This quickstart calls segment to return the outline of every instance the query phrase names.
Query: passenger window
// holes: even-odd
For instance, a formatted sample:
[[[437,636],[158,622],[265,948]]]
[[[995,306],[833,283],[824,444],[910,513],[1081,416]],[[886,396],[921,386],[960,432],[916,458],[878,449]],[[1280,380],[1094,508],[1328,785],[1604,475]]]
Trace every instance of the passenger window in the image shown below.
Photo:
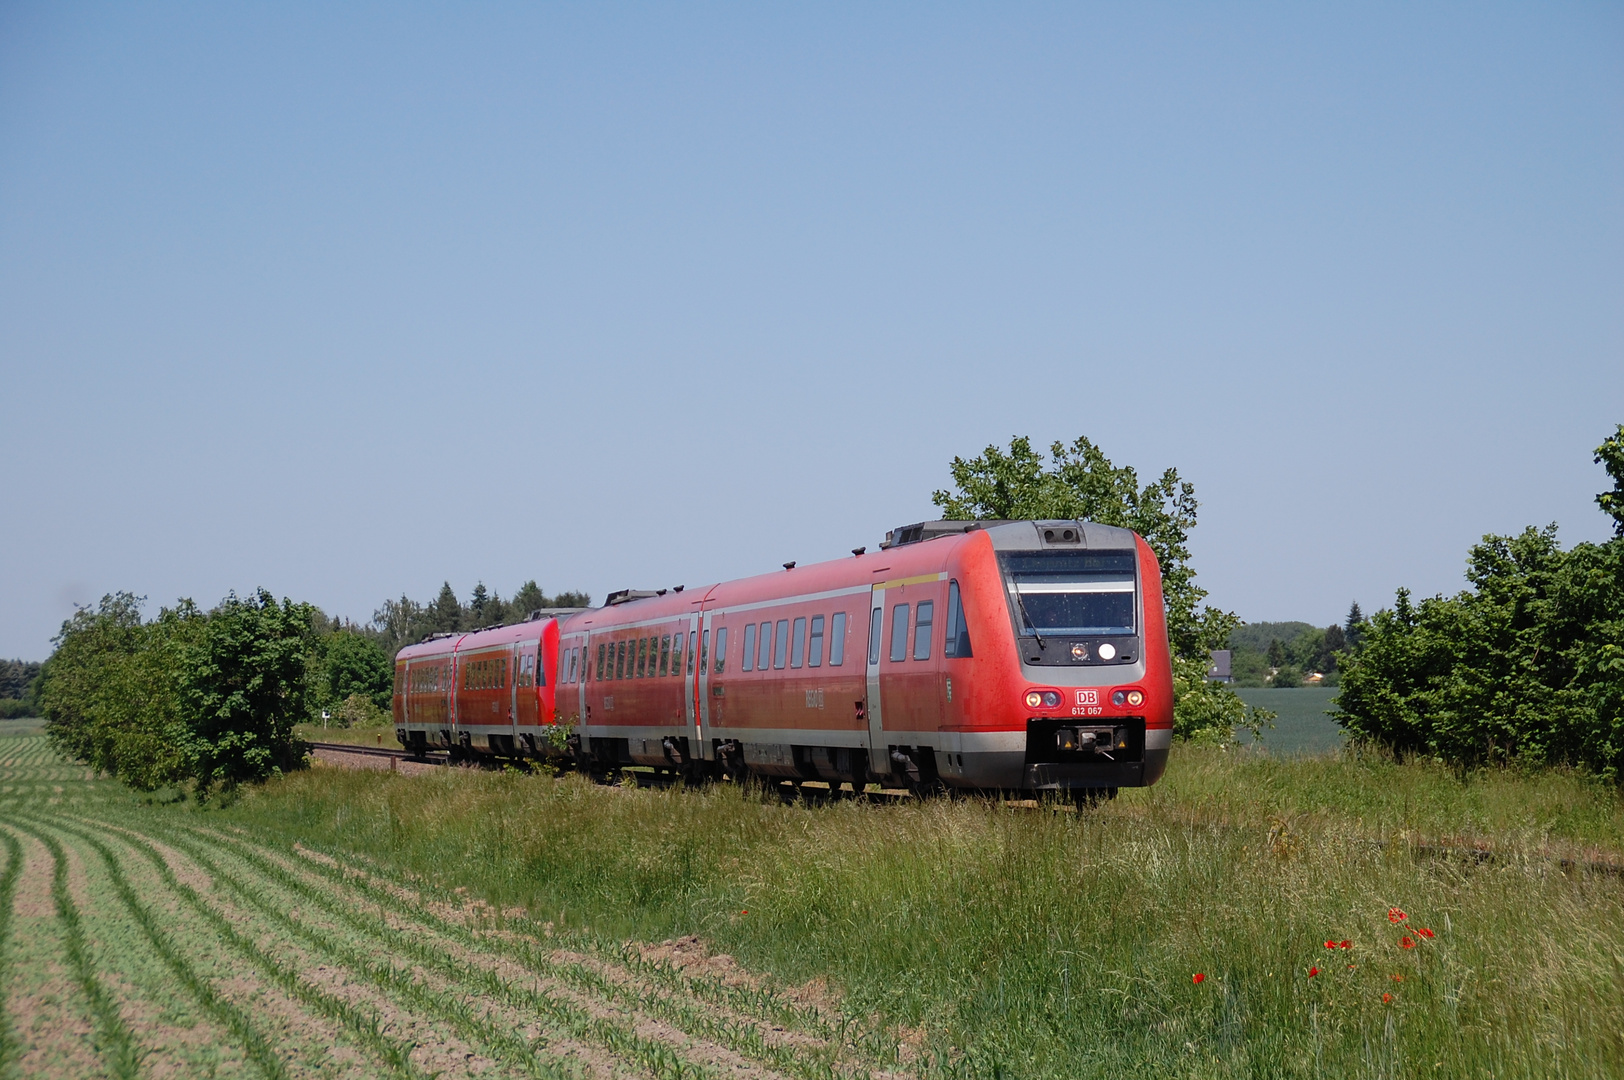
[[[707,629],[702,632],[699,654],[699,666],[701,671],[703,670],[708,661],[710,638],[710,631]],[[692,648],[692,639],[690,639],[690,648]]]
[[[773,658],[773,668],[778,669],[783,669],[787,660],[789,624],[788,620],[778,620],[774,639]]]
[[[889,658],[893,662],[899,662],[906,659],[907,651],[907,634],[909,618],[909,605],[904,603],[893,606]]]
[[[743,641],[743,657],[741,665],[741,672],[747,672],[752,671],[754,667],[754,653],[756,640],[757,628],[754,624],[750,624],[745,627]]]
[[[772,622],[762,622],[759,627],[759,638],[757,656],[757,670],[767,670],[769,666],[772,629]]]
[[[837,611],[832,617],[830,631],[829,654],[829,662],[831,666],[841,666],[843,662],[844,648],[844,642],[846,631],[846,613]]]
[[[806,617],[795,618],[793,623],[790,656],[790,668],[797,669],[803,667],[806,623]]]
[[[872,665],[878,664],[881,654],[881,638],[883,623],[883,610],[877,607],[872,610],[870,632],[868,663]]]
[[[597,650],[596,669],[596,678],[601,681],[604,677],[605,657],[605,645],[600,643]]]
[[[615,643],[615,671],[614,678],[617,680],[623,679],[625,674],[625,659],[627,642],[623,639]]]
[[[661,636],[658,675],[665,676],[669,674],[669,663],[670,657],[671,635],[667,634]]]
[[[810,638],[808,643],[807,666],[813,668],[821,666],[822,660],[825,619],[823,615],[812,617],[811,622]]]
[[[717,639],[716,658],[714,674],[724,674],[727,652],[727,644],[728,630],[725,626],[717,629]]]
[[[914,660],[929,660],[931,653],[931,641],[933,625],[933,602],[926,601],[919,603],[915,623],[913,656]]]
[[[685,633],[679,631],[673,637],[671,665],[671,673],[680,677],[683,673],[683,656],[685,644]]]

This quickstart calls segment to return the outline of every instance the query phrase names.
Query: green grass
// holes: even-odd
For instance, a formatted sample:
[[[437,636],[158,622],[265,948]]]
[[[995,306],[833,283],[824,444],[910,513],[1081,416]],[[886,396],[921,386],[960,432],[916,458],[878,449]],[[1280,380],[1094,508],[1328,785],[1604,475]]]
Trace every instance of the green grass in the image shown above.
[[[324,770],[268,785],[222,816],[259,834],[314,844],[436,888],[465,887],[499,907],[515,905],[598,947],[693,933],[788,985],[823,977],[845,991],[842,1012],[874,1061],[895,1064],[898,1040],[921,1041],[926,1055],[911,1066],[925,1076],[1250,1075],[1616,1076],[1624,1052],[1624,880],[1609,871],[1563,871],[1552,855],[1616,857],[1624,850],[1624,809],[1616,792],[1571,774],[1457,776],[1436,768],[1348,758],[1284,759],[1247,751],[1178,750],[1166,781],[1083,815],[970,801],[789,808],[725,785],[705,792],[608,789],[579,781],[453,771],[421,778]],[[1406,951],[1386,913],[1396,905],[1437,935]],[[1497,857],[1483,862],[1428,854],[1438,840],[1491,844]],[[1326,952],[1324,940],[1352,940],[1353,950]]]

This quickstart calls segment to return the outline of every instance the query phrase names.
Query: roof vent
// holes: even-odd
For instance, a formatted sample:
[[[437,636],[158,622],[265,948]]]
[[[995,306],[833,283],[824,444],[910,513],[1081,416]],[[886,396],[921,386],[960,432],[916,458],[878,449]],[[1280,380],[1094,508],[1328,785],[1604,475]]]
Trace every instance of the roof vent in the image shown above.
[[[1000,523],[991,521],[973,521],[952,520],[924,522],[900,527],[887,533],[886,539],[880,546],[883,551],[893,547],[935,539],[943,536],[956,535],[978,530],[987,525]]]
[[[609,594],[606,600],[606,606],[612,606],[633,601],[655,597],[659,593],[649,590],[622,589]]]

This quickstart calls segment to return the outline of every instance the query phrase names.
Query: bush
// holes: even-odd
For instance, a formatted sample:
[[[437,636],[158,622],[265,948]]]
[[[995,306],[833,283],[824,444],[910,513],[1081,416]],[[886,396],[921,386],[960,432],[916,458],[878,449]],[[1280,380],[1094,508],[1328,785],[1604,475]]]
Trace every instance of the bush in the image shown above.
[[[367,637],[349,630],[339,630],[322,639],[325,666],[323,703],[343,703],[356,694],[367,696],[379,709],[388,708],[392,694],[393,668],[390,658],[379,644]]]
[[[1512,537],[1489,536],[1470,553],[1468,577],[1475,589],[1413,603],[1407,590],[1399,590],[1393,609],[1378,612],[1366,627],[1363,648],[1344,658],[1337,719],[1353,737],[1382,744],[1401,754],[1424,754],[1461,767],[1512,762],[1582,765],[1616,782],[1624,771],[1624,538],[1561,551],[1553,526]]]
[[[369,727],[385,725],[391,718],[390,714],[379,707],[367,694],[355,693],[346,698],[333,712],[333,719],[342,727]]]

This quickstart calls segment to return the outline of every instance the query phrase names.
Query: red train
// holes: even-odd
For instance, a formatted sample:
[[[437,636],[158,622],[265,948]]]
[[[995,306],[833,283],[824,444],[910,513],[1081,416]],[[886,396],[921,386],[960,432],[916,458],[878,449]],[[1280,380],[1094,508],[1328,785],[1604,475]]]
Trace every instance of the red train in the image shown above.
[[[1129,530],[1079,521],[940,522],[895,529],[880,551],[701,588],[614,593],[604,608],[536,613],[525,623],[460,635],[443,635],[401,650],[396,659],[394,711],[398,739],[408,750],[448,749],[455,755],[562,757],[598,774],[637,764],[699,777],[729,775],[867,785],[1100,793],[1154,783],[1165,769],[1172,731],[1173,689],[1158,562],[1144,540]]]

